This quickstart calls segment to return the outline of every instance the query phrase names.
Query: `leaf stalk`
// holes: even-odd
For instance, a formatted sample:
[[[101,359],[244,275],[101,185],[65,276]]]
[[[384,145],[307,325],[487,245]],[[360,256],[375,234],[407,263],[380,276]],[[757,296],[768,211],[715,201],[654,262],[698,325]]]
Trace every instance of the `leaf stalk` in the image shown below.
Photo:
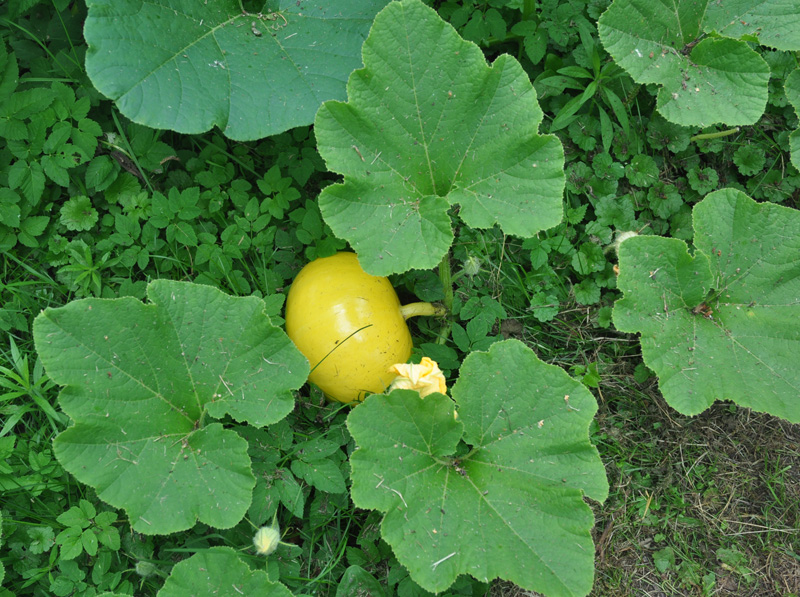
[[[444,295],[443,303],[447,314],[452,312],[454,298],[451,267],[450,262],[450,253],[449,250],[442,260],[439,266],[439,276],[443,287]],[[451,326],[450,320],[446,319],[443,325],[440,333],[436,340],[436,344],[445,344],[450,334]]]
[[[740,131],[740,127],[734,127],[736,128],[726,130],[709,133],[699,134],[692,137],[690,139],[691,142],[695,142],[701,140],[708,140],[713,139],[720,138],[734,134]]]

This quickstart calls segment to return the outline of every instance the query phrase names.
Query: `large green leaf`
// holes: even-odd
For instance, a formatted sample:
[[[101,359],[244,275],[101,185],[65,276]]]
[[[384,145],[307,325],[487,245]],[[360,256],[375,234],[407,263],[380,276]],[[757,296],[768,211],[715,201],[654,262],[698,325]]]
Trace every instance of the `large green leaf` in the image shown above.
[[[544,364],[520,341],[510,340],[493,344],[488,353],[473,353],[465,359],[452,393],[459,407],[456,421],[453,402],[441,393],[421,399],[417,392],[397,390],[388,395],[373,395],[349,414],[347,424],[358,446],[352,457],[352,497],[356,506],[386,512],[380,532],[415,581],[428,590],[438,592],[447,588],[459,574],[467,573],[483,581],[499,577],[547,595],[586,595],[592,587],[594,549],[590,533],[594,518],[582,495],[603,501],[609,492],[604,470],[596,449],[589,442],[588,427],[598,406],[588,390],[558,367]]]
[[[798,117],[800,117],[800,69],[794,69],[785,79],[784,85],[786,97],[793,107]],[[791,160],[795,167],[800,169],[800,129],[795,129],[790,135],[790,150]]]
[[[218,125],[228,137],[238,140],[253,140],[312,122],[318,107],[325,100],[344,97],[345,83],[351,71],[360,66],[360,49],[374,16],[388,0],[350,0],[333,4],[319,0],[283,0],[266,2],[260,13],[244,13],[238,0],[86,0],[89,10],[84,32],[89,47],[86,62],[87,73],[98,90],[117,102],[120,111],[133,121],[149,126],[196,135]]]
[[[800,7],[797,0],[729,0],[719,1],[715,0],[708,3],[708,7],[704,22],[704,30],[708,32],[715,31],[722,35],[738,39],[749,38],[757,39],[760,44],[781,50],[800,50]]]
[[[740,191],[726,189],[712,193],[693,208],[695,255],[690,257],[683,241],[652,236],[631,238],[621,243],[618,286],[625,294],[614,306],[613,322],[620,331],[641,333],[643,361],[658,374],[659,386],[667,402],[681,413],[692,415],[707,409],[715,400],[724,399],[800,423],[800,375],[795,358],[800,346],[800,212],[773,204],[758,204]]]
[[[267,597],[291,597],[292,593],[282,583],[271,582],[265,570],[252,570],[238,556],[234,550],[228,547],[212,547],[177,563],[161,589],[158,593],[158,597],[176,597],[199,596],[232,597],[250,596]]]
[[[336,235],[349,241],[359,254],[361,263],[368,272],[379,275],[433,267],[442,259],[453,239],[448,208],[459,203],[459,216],[472,228],[488,228],[497,223],[508,234],[527,237],[559,223],[562,217],[563,151],[557,137],[537,134],[543,116],[527,74],[515,59],[503,54],[489,67],[479,47],[464,40],[432,10],[417,0],[393,2],[379,13],[363,49],[364,68],[353,73],[347,85],[348,102],[325,102],[317,115],[315,126],[319,149],[329,168],[346,176],[343,184],[328,186],[320,196],[320,209]]]
[[[615,0],[598,22],[599,35],[607,51],[638,83],[660,85],[657,101],[658,110],[668,120],[684,126],[707,126],[719,122],[732,126],[752,124],[760,118],[766,106],[770,71],[766,62],[743,41],[730,38],[700,38],[707,26],[706,14],[722,15],[722,11],[705,11],[709,0]]]
[[[198,520],[218,528],[229,528],[242,519],[249,505],[254,482],[244,438],[216,423],[208,424],[207,418],[229,416],[259,426],[275,423],[285,417],[295,405],[291,390],[302,386],[308,374],[309,365],[282,330],[273,326],[263,312],[264,302],[256,297],[233,298],[211,287],[157,279],[146,289],[152,304],[144,304],[132,298],[78,300],[58,309],[47,309],[36,318],[33,328],[36,348],[51,379],[64,387],[58,401],[75,423],[53,440],[56,457],[75,478],[96,488],[101,499],[127,511],[134,529],[144,533],[169,533],[189,528]]]

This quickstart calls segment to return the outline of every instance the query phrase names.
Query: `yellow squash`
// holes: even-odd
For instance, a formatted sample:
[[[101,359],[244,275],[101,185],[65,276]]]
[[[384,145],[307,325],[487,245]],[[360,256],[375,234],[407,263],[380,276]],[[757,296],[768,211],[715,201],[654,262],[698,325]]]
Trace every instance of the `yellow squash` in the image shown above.
[[[363,271],[354,253],[341,252],[331,257],[317,259],[304,267],[293,281],[286,303],[286,332],[313,367],[308,380],[315,384],[332,400],[343,402],[362,400],[369,394],[384,392],[396,376],[386,371],[394,364],[406,362],[411,355],[412,341],[405,319],[413,316],[443,314],[444,310],[429,303],[415,303],[401,307],[399,300],[388,279],[370,275]]]

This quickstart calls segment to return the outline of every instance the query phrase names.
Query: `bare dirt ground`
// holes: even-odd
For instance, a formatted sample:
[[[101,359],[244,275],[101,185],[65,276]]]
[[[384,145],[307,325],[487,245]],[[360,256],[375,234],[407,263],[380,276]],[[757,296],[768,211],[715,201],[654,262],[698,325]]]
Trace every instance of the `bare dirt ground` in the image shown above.
[[[596,514],[595,539],[595,582],[591,597],[664,597],[683,596],[788,597],[800,595],[800,427],[770,416],[718,402],[697,417],[685,417],[667,407],[653,383],[639,389],[636,399],[629,391],[616,398],[614,388],[602,388],[595,436],[608,473],[611,494],[604,505],[591,504]],[[509,583],[495,583],[491,594],[498,597],[536,596]]]

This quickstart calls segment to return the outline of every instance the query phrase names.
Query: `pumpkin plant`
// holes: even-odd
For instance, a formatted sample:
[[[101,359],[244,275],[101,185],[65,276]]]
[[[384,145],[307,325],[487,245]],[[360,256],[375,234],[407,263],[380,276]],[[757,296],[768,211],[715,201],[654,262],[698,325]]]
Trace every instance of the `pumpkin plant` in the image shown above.
[[[673,2],[653,2],[649,0],[615,0],[598,21],[599,37],[608,53],[637,83],[660,85],[656,108],[666,119],[679,125],[706,127],[718,122],[728,125],[748,125],[757,122],[763,113],[768,99],[769,64],[749,45],[756,41],[764,46],[793,51],[800,49],[800,20],[793,2],[765,2],[758,0],[741,0],[734,2],[718,2],[706,0],[677,0]]]
[[[422,302],[402,306],[388,279],[368,274],[362,269],[354,253],[340,252],[333,256],[318,259],[305,266],[297,276],[288,295],[286,309],[286,332],[310,363],[312,370],[308,379],[318,386],[330,399],[341,402],[363,400],[367,394],[385,392],[396,375],[388,371],[391,366],[409,360],[412,348],[411,334],[405,322],[408,318],[420,315],[444,315],[445,308]]]
[[[294,408],[293,391],[305,381],[309,367],[282,330],[274,326],[264,314],[264,301],[256,297],[231,297],[209,286],[155,279],[147,288],[150,305],[132,298],[76,300],[63,307],[43,311],[33,323],[36,348],[51,379],[64,387],[59,396],[60,407],[74,422],[54,439],[54,453],[63,467],[81,481],[97,489],[98,496],[113,506],[125,509],[134,530],[147,534],[166,534],[191,528],[198,520],[218,528],[230,528],[241,520],[250,504],[255,482],[245,440],[218,420],[228,416],[258,427],[279,422]]]
[[[786,78],[784,83],[786,98],[793,107],[798,115],[800,115],[800,68],[791,72]],[[790,144],[791,158],[792,162],[796,167],[800,168],[800,128],[793,130],[790,136]]]
[[[380,276],[433,267],[443,261],[454,237],[449,209],[458,203],[458,218],[472,228],[490,228],[497,225],[507,234],[528,238],[559,223],[563,217],[562,194],[565,185],[563,148],[556,135],[540,135],[538,131],[543,115],[530,79],[518,61],[504,53],[489,66],[477,45],[466,41],[433,10],[416,0],[391,3],[378,14],[362,50],[364,68],[351,73],[347,86],[348,102],[326,101],[318,111],[314,125],[319,151],[329,170],[345,175],[343,182],[325,187],[318,200],[322,216],[337,237],[349,241],[367,272]]]
[[[359,49],[377,11],[384,7],[387,0],[353,0],[331,6],[329,2],[284,0],[262,4],[261,10],[248,12],[238,0],[209,0],[176,4],[173,0],[89,0],[84,34],[89,45],[86,60],[87,73],[98,91],[115,101],[120,111],[133,121],[152,127],[197,134],[218,126],[226,136],[238,140],[253,140],[311,123],[322,100],[344,97],[345,80],[351,71],[360,66]]]
[[[414,580],[427,591],[440,592],[448,588],[459,574],[468,574],[484,582],[499,577],[511,580],[519,586],[551,596],[587,595],[592,588],[594,548],[590,532],[595,519],[583,496],[602,502],[609,493],[604,467],[587,431],[598,406],[590,392],[561,368],[541,362],[531,349],[515,339],[494,343],[487,352],[473,352],[464,359],[451,399],[437,392],[422,398],[417,392],[399,389],[387,395],[373,395],[348,415],[347,425],[358,446],[351,458],[352,498],[357,507],[382,511],[381,534]]]
[[[795,348],[800,340],[800,279],[800,212],[770,203],[758,204],[743,192],[725,188],[710,194],[693,208],[694,253],[690,256],[687,244],[680,239],[645,236],[631,237],[620,244],[618,286],[625,294],[614,306],[613,321],[619,331],[641,334],[642,355],[645,363],[656,372],[660,389],[668,403],[682,414],[695,415],[707,409],[714,401],[726,399],[755,410],[767,412],[795,423],[800,422],[800,404],[797,399],[800,379],[796,365]]]
[[[78,301],[45,311],[34,322],[34,340],[49,379],[63,387],[58,402],[71,425],[54,439],[53,452],[65,470],[97,491],[85,495],[125,510],[131,540],[116,565],[141,558],[131,569],[107,574],[112,553],[104,545],[80,566],[92,566],[91,577],[141,576],[172,568],[160,596],[219,593],[286,597],[288,580],[301,592],[355,594],[368,578],[376,595],[385,590],[355,562],[381,571],[382,581],[405,595],[445,591],[461,576],[487,581],[500,577],[549,596],[587,595],[593,588],[592,500],[608,496],[604,466],[589,438],[597,403],[585,386],[562,369],[542,362],[523,342],[485,338],[497,313],[552,320],[562,299],[550,293],[559,260],[568,263],[585,281],[572,287],[578,303],[597,303],[601,285],[625,293],[612,311],[617,330],[640,333],[644,360],[671,405],[686,414],[700,413],[718,398],[800,422],[800,377],[792,359],[800,340],[800,223],[796,210],[756,202],[729,188],[709,196],[693,208],[693,233],[689,225],[691,193],[640,209],[635,191],[619,198],[615,189],[657,186],[663,163],[642,153],[648,101],[636,94],[657,89],[656,109],[673,124],[756,123],[767,105],[786,106],[770,84],[797,56],[760,53],[754,46],[800,51],[800,18],[794,0],[555,0],[537,12],[536,2],[440,3],[455,22],[476,7],[464,33],[484,41],[489,56],[517,41],[525,66],[506,54],[489,64],[479,46],[466,41],[420,0],[87,0],[84,20],[80,2],[58,16],[85,21],[86,71],[98,90],[136,123],[190,133],[218,126],[223,136],[254,140],[313,120],[319,153],[331,173],[342,175],[315,199],[302,193],[315,192],[329,177],[301,131],[230,151],[215,137],[197,156],[147,135],[158,148],[139,151],[138,134],[117,119],[107,147],[126,146],[147,186],[170,186],[169,207],[162,194],[145,192],[104,150],[83,170],[69,170],[77,157],[61,148],[96,142],[106,128],[88,117],[98,106],[77,71],[46,88],[34,86],[52,71],[26,40],[19,64],[0,45],[0,229],[34,250],[19,258],[6,251],[5,258],[23,263],[49,250],[48,264],[23,269],[41,279],[80,242],[110,261],[102,296],[141,291],[144,277],[228,278],[232,289],[249,294],[244,268],[260,274],[256,297],[232,298],[211,287],[156,279],[146,288],[148,297]],[[609,119],[599,121],[604,153],[583,164],[595,145],[597,122],[573,122],[566,224],[559,226],[564,212],[564,152],[558,137],[538,134],[543,117],[530,76],[542,68],[576,79],[601,54],[589,50],[560,57],[559,28],[580,35],[585,50],[593,36],[583,10],[596,19],[602,4],[611,5],[599,22],[599,37],[616,63],[638,83],[614,111],[625,135],[615,132]],[[32,527],[7,516],[4,561],[25,586],[56,580],[47,594],[81,593],[65,588],[71,576],[84,574],[62,537],[47,539],[44,513]],[[38,453],[47,436],[24,421],[30,405],[1,404],[0,448],[13,446],[12,433],[27,426],[31,435],[12,448],[28,455],[33,474],[26,486],[13,476],[23,467],[0,474],[12,502],[28,490],[33,502],[47,506],[40,489],[70,500],[60,480],[50,487]],[[435,363],[404,364],[412,349],[406,318],[450,312],[469,324],[452,328],[456,351],[447,370],[459,370],[449,391]],[[479,278],[472,247],[503,235],[526,237],[531,256],[509,263],[504,236],[497,280],[518,269],[519,304],[464,285],[454,301],[454,280]],[[439,266],[444,309],[424,303],[403,306],[386,278],[376,277]],[[329,254],[349,241],[352,252],[312,262],[296,279],[287,306],[287,328],[304,355],[265,313],[276,313],[298,254]],[[671,225],[674,238],[636,236],[619,242],[619,277],[614,279],[599,247],[617,231],[649,222],[650,229]],[[295,409],[294,392],[310,377],[334,401],[364,400],[358,408],[320,410],[306,401]],[[689,133],[658,119],[649,119],[648,140],[654,150],[689,146]],[[786,100],[800,113],[800,69],[784,77]],[[46,178],[74,195],[61,208],[61,222],[46,214],[60,196]],[[49,32],[45,49],[51,57],[65,56],[43,22],[32,31]],[[694,169],[719,161],[696,154],[679,156]],[[689,172],[689,185],[698,194],[717,186]],[[551,134],[570,111],[558,96]],[[594,441],[615,445],[601,416]],[[800,130],[789,139],[795,165],[800,164]],[[507,35],[503,21],[521,6],[522,18]],[[278,509],[293,542],[279,543]],[[182,168],[149,181],[156,164]],[[139,541],[139,534],[183,534],[184,537]],[[29,11],[37,1],[11,2],[11,11]],[[463,272],[451,276],[450,263],[465,257]],[[491,38],[476,33],[474,23],[491,25]],[[58,300],[50,291],[36,294],[48,305]],[[96,590],[133,593],[122,584]]]
[[[609,492],[603,466],[587,432],[598,405],[589,392],[560,368],[543,363],[525,345],[512,339],[466,357],[450,398],[435,390],[423,398],[418,391],[389,388],[394,376],[388,369],[409,359],[412,339],[404,320],[414,315],[442,315],[445,310],[423,302],[402,306],[385,275],[440,265],[446,306],[454,301],[448,251],[453,239],[451,206],[459,204],[458,219],[474,228],[500,227],[507,234],[529,237],[562,221],[565,156],[558,138],[537,133],[543,114],[528,76],[516,59],[502,55],[490,67],[477,46],[466,41],[419,0],[392,2],[377,18],[362,53],[365,68],[350,75],[347,103],[330,101],[317,113],[315,132],[328,169],[345,175],[343,183],[328,186],[319,197],[320,210],[327,223],[360,254],[344,253],[310,263],[297,277],[287,299],[286,330],[313,367],[310,379],[334,400],[351,401],[373,394],[348,415],[347,426],[357,445],[351,459],[353,504],[382,512],[381,534],[416,583],[431,591],[444,591],[463,573],[485,582],[498,576],[549,595],[586,595],[593,581],[592,513],[583,496],[602,502]],[[197,522],[228,529],[242,520],[253,497],[256,470],[247,452],[248,430],[237,433],[223,425],[232,419],[252,429],[280,422],[293,407],[292,392],[310,375],[306,361],[265,315],[262,299],[225,297],[212,288],[157,280],[149,286],[150,306],[131,299],[79,301],[42,313],[34,328],[36,344],[52,380],[65,386],[59,402],[75,423],[55,440],[56,456],[78,479],[96,488],[101,499],[126,510],[134,531],[154,534],[181,531]],[[228,548],[217,546],[175,567],[164,593],[220,587],[231,579],[253,590],[283,592],[262,574],[243,569]],[[235,138],[234,123],[204,119],[203,128],[216,122]],[[275,465],[262,465],[260,476],[280,476]],[[201,579],[192,577],[193,571],[214,569]],[[303,516],[303,503],[291,513]]]

